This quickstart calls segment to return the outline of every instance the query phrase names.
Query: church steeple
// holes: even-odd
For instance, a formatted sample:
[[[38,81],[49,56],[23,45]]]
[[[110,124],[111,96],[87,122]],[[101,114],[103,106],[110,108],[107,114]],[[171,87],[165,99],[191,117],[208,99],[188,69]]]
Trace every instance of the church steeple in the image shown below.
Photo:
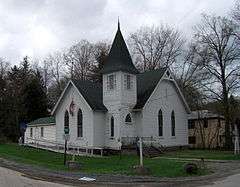
[[[119,16],[118,19],[118,30],[120,30],[120,25]]]
[[[121,32],[120,27],[120,23],[118,18],[118,27],[112,46],[106,61],[103,68],[101,72],[104,74],[106,73],[110,73],[118,71],[121,71],[133,74],[135,74],[139,73],[133,63],[128,49]]]

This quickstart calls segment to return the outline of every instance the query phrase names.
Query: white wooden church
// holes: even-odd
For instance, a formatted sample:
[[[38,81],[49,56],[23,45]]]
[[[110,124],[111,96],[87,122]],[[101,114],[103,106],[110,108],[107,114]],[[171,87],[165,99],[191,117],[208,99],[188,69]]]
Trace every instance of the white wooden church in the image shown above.
[[[153,141],[163,146],[183,146],[188,144],[188,114],[190,110],[177,84],[171,75],[170,71],[166,68],[140,73],[136,68],[133,63],[119,26],[113,42],[107,61],[102,70],[103,81],[102,84],[79,80],[70,80],[60,97],[52,112],[55,119],[50,122],[46,118],[39,119],[29,124],[25,134],[25,140],[32,139],[49,140],[64,143],[63,134],[69,131],[69,143],[79,146],[99,147],[103,148],[114,149],[119,148],[120,141],[123,145],[133,143],[137,137],[141,137],[146,140]]]

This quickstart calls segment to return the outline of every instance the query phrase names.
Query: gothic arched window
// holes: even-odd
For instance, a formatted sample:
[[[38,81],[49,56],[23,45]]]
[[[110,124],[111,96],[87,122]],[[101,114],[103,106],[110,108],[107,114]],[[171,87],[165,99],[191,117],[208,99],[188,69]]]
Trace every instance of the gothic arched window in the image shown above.
[[[163,116],[161,108],[158,113],[158,134],[159,136],[163,136]]]
[[[64,132],[65,134],[69,134],[69,114],[67,110],[65,111],[64,120]]]
[[[171,128],[172,136],[175,136],[175,115],[174,111],[172,111],[171,116]]]
[[[78,110],[77,119],[77,137],[83,137],[83,119],[82,110],[80,109]]]
[[[130,113],[128,114],[127,115],[125,119],[125,123],[132,123],[132,119]]]
[[[110,122],[110,136],[113,137],[114,137],[114,118],[112,115]]]

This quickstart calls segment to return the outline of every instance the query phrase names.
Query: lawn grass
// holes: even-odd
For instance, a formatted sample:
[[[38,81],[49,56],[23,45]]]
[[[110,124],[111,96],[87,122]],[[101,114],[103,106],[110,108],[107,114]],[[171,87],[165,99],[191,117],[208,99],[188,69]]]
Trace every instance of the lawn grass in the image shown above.
[[[211,150],[196,150],[192,149],[194,150],[182,150],[171,152],[170,152],[163,154],[163,157],[167,157],[184,158],[189,158],[198,159],[202,158],[206,159],[221,160],[240,160],[240,155],[235,155],[234,156],[233,151],[229,151]]]
[[[56,153],[44,150],[27,147],[19,146],[16,144],[4,144],[0,146],[0,157],[7,159],[13,160],[17,162],[44,167],[53,170],[67,170],[67,167],[63,165],[63,154],[59,153]],[[76,160],[82,164],[81,172],[99,174],[116,174],[135,175],[135,171],[131,168],[135,165],[138,165],[139,160],[137,156],[128,156],[124,155],[120,156],[115,155],[115,156],[100,157],[96,157],[76,156]],[[183,168],[184,162],[169,159],[159,158],[152,159],[148,158],[144,158],[144,166],[150,168],[151,174],[152,176],[171,177],[188,176],[185,172]],[[206,171],[199,171],[198,175],[206,174]],[[69,155],[67,159],[71,159]]]

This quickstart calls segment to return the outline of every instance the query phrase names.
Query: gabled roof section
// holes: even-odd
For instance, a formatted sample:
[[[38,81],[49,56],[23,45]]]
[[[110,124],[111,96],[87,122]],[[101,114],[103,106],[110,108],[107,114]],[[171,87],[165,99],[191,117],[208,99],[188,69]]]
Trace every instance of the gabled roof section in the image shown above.
[[[128,49],[121,32],[120,27],[118,24],[118,29],[116,34],[110,51],[105,64],[101,72],[104,73],[109,73],[117,71],[121,71],[129,73],[135,74],[139,73],[133,63]]]
[[[137,75],[137,103],[134,109],[139,109],[143,108],[145,104],[149,98],[160,80],[164,74],[167,69],[168,68],[161,68],[159,69],[145,72]]]
[[[137,75],[137,103],[134,109],[140,109],[144,107],[146,103],[149,99],[160,81],[164,79],[168,79],[168,80],[172,81],[179,95],[182,100],[187,113],[189,113],[191,112],[189,107],[179,87],[176,82],[172,77],[170,72],[168,68],[160,68],[160,69],[149,71],[142,73]],[[167,76],[167,77],[165,76],[166,74]]]
[[[50,125],[55,125],[55,119],[52,115],[51,117],[46,117],[40,118],[30,122],[31,123],[26,124],[29,126],[42,125],[47,125],[52,124]]]
[[[93,110],[100,111],[107,111],[106,107],[103,104],[103,97],[102,88],[102,84],[98,83],[94,83],[90,81],[86,80],[72,80],[72,81],[75,85],[84,98]]]
[[[67,90],[70,85],[73,85],[79,92],[83,97],[91,109],[95,111],[101,111],[106,112],[107,110],[105,106],[103,105],[102,92],[102,85],[98,83],[94,83],[90,81],[86,80],[70,80],[69,82],[62,93],[52,112],[52,114],[53,116],[61,102],[61,101],[64,97]]]

